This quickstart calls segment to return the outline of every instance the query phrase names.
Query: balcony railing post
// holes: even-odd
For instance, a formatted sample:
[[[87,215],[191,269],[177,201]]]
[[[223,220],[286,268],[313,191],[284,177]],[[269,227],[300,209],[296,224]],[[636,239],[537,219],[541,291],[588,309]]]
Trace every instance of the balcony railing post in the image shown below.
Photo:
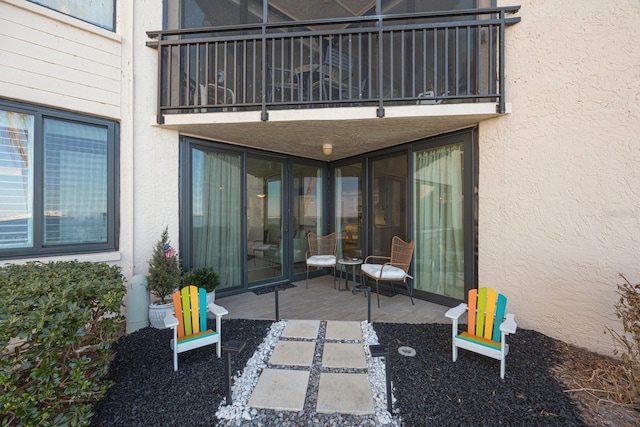
[[[383,47],[383,19],[381,15],[380,15],[377,22],[378,28],[378,101],[379,105],[377,111],[377,117],[381,118],[384,117],[383,90],[384,81],[383,80],[383,55],[384,51]]]
[[[263,7],[261,31],[261,47],[262,45],[261,54],[261,121],[268,121],[268,113],[266,103],[267,66],[267,52],[266,29],[266,25],[268,18],[268,2],[263,2]]]
[[[499,63],[499,89],[497,92],[499,95],[499,100],[498,113],[504,113],[506,109],[505,96],[505,91],[506,87],[505,82],[505,57],[504,59],[505,45],[504,35],[505,33],[505,12],[502,8],[499,14],[500,18],[499,45],[498,59]]]

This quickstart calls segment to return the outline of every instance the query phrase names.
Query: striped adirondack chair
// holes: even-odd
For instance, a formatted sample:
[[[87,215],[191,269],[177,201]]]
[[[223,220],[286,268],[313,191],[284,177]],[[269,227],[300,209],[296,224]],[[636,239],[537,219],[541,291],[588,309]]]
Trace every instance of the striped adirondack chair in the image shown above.
[[[229,313],[226,309],[213,303],[206,305],[206,290],[195,286],[186,286],[173,294],[174,314],[167,314],[165,318],[165,327],[173,329],[173,337],[171,344],[173,351],[174,371],[178,370],[178,353],[213,344],[217,344],[217,356],[221,357],[221,317]],[[207,310],[211,311],[216,317],[216,330],[207,329]]]
[[[512,313],[505,314],[507,298],[492,288],[471,289],[468,294],[468,305],[463,303],[447,311],[445,316],[453,320],[452,333],[452,356],[454,363],[457,359],[459,347],[468,350],[496,359],[500,361],[500,377],[504,380],[505,370],[505,359],[508,353],[508,346],[505,339],[508,334],[515,334],[517,327]],[[458,332],[458,319],[466,312],[468,313],[467,330],[462,332]]]

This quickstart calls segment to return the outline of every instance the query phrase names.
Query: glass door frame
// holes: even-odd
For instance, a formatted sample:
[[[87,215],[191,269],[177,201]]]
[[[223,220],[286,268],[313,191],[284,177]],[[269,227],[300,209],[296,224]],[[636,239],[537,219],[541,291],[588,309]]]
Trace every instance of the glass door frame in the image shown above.
[[[412,175],[416,172],[413,160],[415,153],[428,149],[436,148],[462,142],[464,151],[463,165],[462,192],[464,197],[462,206],[463,216],[464,280],[463,299],[458,299],[414,288],[414,295],[421,299],[443,305],[453,306],[466,299],[469,290],[478,287],[478,159],[479,152],[477,127],[427,139],[413,144],[410,153],[410,164]],[[411,201],[411,212],[414,212],[415,182],[413,176],[410,180],[411,186],[409,193]],[[415,277],[413,270],[410,274]],[[412,229],[415,225],[412,221]]]
[[[247,242],[244,249],[245,275],[244,282],[248,290],[259,288],[265,285],[285,282],[289,270],[290,258],[284,254],[289,254],[288,223],[287,215],[289,200],[289,172],[286,157],[252,151],[248,151],[244,157],[243,174],[245,181],[244,185],[243,210],[243,229],[247,236],[242,242]],[[271,252],[271,256],[262,256],[269,263],[280,263],[280,274],[266,277],[258,280],[250,281],[249,274],[249,239],[248,220],[249,211],[248,200],[254,195],[248,194],[249,183],[247,178],[249,172],[248,161],[253,160],[265,162],[273,162],[280,165],[279,175],[281,180],[279,185],[280,189],[278,197],[280,198],[279,208],[280,214],[279,220],[278,245],[277,249],[270,249],[262,252]],[[269,210],[268,206],[264,213],[267,217],[262,229],[264,234],[266,225],[269,235],[274,229],[267,224]],[[262,195],[266,200],[269,204],[269,182],[275,182],[266,178],[265,184],[266,194]]]
[[[218,289],[220,296],[227,296],[244,292],[267,285],[304,280],[307,271],[294,273],[293,235],[294,222],[291,201],[294,196],[294,191],[292,177],[294,165],[300,165],[321,168],[323,179],[321,192],[322,202],[322,229],[325,234],[330,228],[330,204],[328,187],[329,179],[329,163],[240,147],[188,136],[180,136],[180,181],[179,186],[180,218],[179,255],[185,271],[193,266],[193,238],[191,234],[192,196],[192,174],[191,153],[193,149],[231,154],[240,156],[241,170],[240,174],[241,196],[239,213],[242,217],[240,238],[242,242],[242,266],[241,281],[237,285]],[[248,283],[248,253],[247,206],[247,162],[249,158],[279,162],[282,166],[281,208],[282,262],[282,269],[280,276]],[[310,271],[310,277],[317,276],[325,273]]]

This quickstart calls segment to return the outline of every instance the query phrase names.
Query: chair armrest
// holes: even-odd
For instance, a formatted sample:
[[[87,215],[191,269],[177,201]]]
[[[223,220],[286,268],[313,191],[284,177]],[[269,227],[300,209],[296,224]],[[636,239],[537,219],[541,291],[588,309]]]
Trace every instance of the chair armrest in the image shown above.
[[[517,329],[517,325],[514,319],[514,314],[508,313],[506,314],[506,318],[504,321],[500,326],[500,331],[506,333],[511,334],[515,334],[515,333]]]
[[[177,327],[179,323],[177,318],[175,317],[173,313],[167,312],[164,319],[164,326],[167,328],[172,328]]]
[[[214,315],[219,316],[227,315],[228,311],[224,308],[214,303],[211,303],[207,305],[208,310],[212,312]]]
[[[467,304],[463,303],[461,303],[461,304],[448,310],[445,314],[446,317],[452,319],[457,319],[463,314],[467,311]]]
[[[389,260],[392,258],[385,256],[377,256],[371,255],[366,257],[363,263],[366,264],[370,262],[367,262],[371,259],[372,260]]]

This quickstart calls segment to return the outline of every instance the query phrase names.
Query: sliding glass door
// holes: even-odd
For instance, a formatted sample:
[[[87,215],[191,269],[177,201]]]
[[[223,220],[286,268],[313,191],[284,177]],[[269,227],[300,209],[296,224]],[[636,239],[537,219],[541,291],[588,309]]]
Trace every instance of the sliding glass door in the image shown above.
[[[324,177],[324,168],[310,164],[294,163],[292,167],[292,219],[291,231],[293,263],[293,275],[299,275],[306,274],[306,256],[308,249],[308,241],[307,236],[309,232],[323,235],[326,224],[323,223],[324,213],[326,208],[323,197],[326,184]]]
[[[322,162],[273,155],[265,152],[248,151],[225,145],[183,137],[181,156],[181,213],[180,254],[185,272],[196,266],[210,266],[220,275],[222,294],[256,288],[271,284],[304,279],[306,272],[307,236],[309,232],[324,234],[330,227],[327,204],[325,200],[327,168]]]
[[[406,241],[408,240],[407,217],[407,153],[403,153],[374,159],[371,163],[372,179],[371,183],[372,195],[370,220],[372,255],[391,256],[391,242],[393,237],[397,236]]]
[[[465,290],[465,260],[469,260],[473,263],[474,250],[470,243],[474,241],[470,235],[472,228],[465,227],[465,223],[472,219],[465,208],[465,188],[471,188],[468,182],[465,187],[465,157],[470,156],[462,136],[457,142],[423,149],[414,152],[415,179],[414,184],[415,227],[414,231],[416,239],[415,254],[415,263],[416,289],[448,298],[464,300]]]
[[[283,161],[279,159],[260,157],[248,157],[246,164],[246,182],[247,190],[246,195],[247,219],[246,226],[248,239],[247,246],[247,269],[249,286],[283,277],[283,264],[286,260],[283,254],[283,211],[284,196],[283,198],[284,168]]]

